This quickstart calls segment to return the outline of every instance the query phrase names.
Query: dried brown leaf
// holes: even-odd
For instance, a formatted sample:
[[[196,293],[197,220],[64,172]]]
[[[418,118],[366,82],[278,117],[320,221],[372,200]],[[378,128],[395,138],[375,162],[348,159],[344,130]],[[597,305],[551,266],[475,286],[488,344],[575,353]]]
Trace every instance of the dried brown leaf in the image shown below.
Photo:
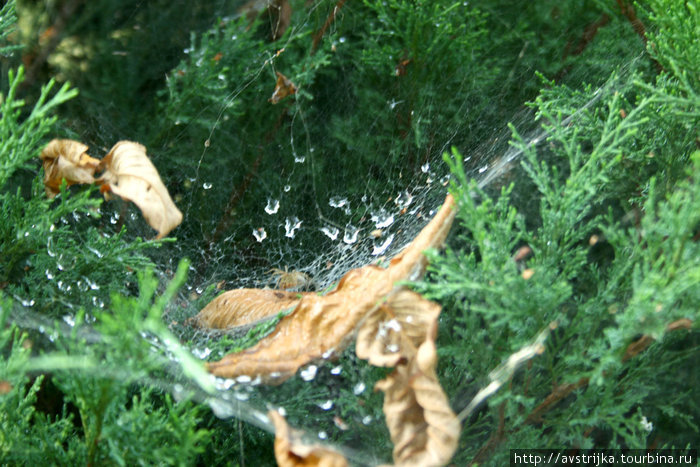
[[[277,80],[276,85],[272,96],[267,100],[273,104],[276,104],[287,96],[295,94],[297,92],[297,88],[294,83],[281,73],[276,71]]]
[[[197,327],[216,329],[224,329],[251,324],[262,319],[275,315],[284,310],[292,308],[298,304],[303,294],[299,293],[265,289],[235,289],[221,294],[204,307],[197,315],[190,319],[188,323]]]
[[[100,164],[107,169],[97,181],[103,183],[102,190],[107,198],[107,192],[111,192],[126,200],[134,202],[138,206],[149,225],[158,231],[157,239],[164,237],[182,221],[182,214],[173,202],[156,169],[146,154],[146,148],[138,143],[127,141],[121,141],[115,144]]]
[[[417,293],[406,289],[401,289],[389,298],[386,303],[376,309],[362,324],[357,334],[356,347],[357,356],[376,366],[391,367],[396,365],[400,362],[408,360],[415,355],[419,346],[429,337],[428,333],[437,329],[432,325],[437,321],[440,311],[440,305],[425,299]]]
[[[396,466],[439,466],[447,464],[457,448],[460,431],[460,423],[449,405],[448,400],[438,381],[436,373],[437,353],[433,338],[428,338],[421,344],[415,357],[408,362],[401,364],[385,379],[378,382],[374,388],[385,392],[383,409],[394,447],[393,458]]]
[[[47,196],[53,198],[58,194],[61,182],[65,179],[68,186],[75,184],[90,184],[94,182],[94,173],[100,162],[99,160],[91,157],[87,154],[88,146],[77,141],[66,139],[53,139],[42,151],[40,155],[44,168],[44,183]]]
[[[305,444],[302,440],[299,432],[290,428],[287,424],[283,416],[273,410],[268,412],[268,416],[275,426],[275,436],[274,451],[278,466],[283,467],[308,466],[327,467],[345,467],[349,465],[343,455],[336,451],[318,444]]]
[[[221,360],[207,365],[209,371],[218,376],[231,378],[243,375],[259,377],[269,382],[279,383],[293,375],[301,366],[322,358],[327,358],[340,351],[350,342],[358,325],[384,302],[398,281],[416,278],[423,274],[428,261],[422,251],[441,246],[449,230],[455,214],[453,199],[449,194],[441,209],[407,248],[393,259],[387,269],[372,265],[350,271],[343,276],[335,290],[324,296],[309,294],[304,296],[291,314],[282,318],[273,332],[261,340],[254,346],[241,352],[227,355]]]

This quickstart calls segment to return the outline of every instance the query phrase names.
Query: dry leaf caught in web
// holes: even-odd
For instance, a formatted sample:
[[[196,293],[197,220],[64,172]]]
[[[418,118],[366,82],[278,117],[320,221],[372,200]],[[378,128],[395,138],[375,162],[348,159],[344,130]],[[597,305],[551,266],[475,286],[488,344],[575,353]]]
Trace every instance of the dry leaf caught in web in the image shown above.
[[[114,145],[110,151],[101,162],[102,166],[106,167],[106,171],[97,181],[103,183],[101,190],[107,198],[107,192],[111,192],[126,200],[134,202],[140,209],[147,222],[159,232],[156,238],[163,238],[182,221],[182,214],[174,204],[155,167],[146,155],[146,148],[138,143],[127,141],[120,141]]]
[[[283,467],[310,466],[327,467],[345,467],[349,464],[342,454],[329,448],[316,444],[304,444],[299,433],[288,426],[283,416],[276,411],[272,410],[268,412],[268,416],[275,426],[275,434],[274,451],[278,466]]]
[[[386,303],[376,309],[362,324],[358,332],[356,343],[356,353],[358,357],[368,361],[375,366],[392,367],[413,357],[416,353],[417,349],[426,339],[429,331],[436,328],[432,325],[437,321],[440,311],[440,306],[407,289],[400,289],[389,298]]]
[[[457,448],[460,431],[460,424],[458,418],[450,408],[447,397],[440,385],[436,375],[437,353],[433,337],[428,337],[419,347],[416,355],[409,362],[400,364],[387,378],[377,383],[375,388],[385,393],[383,409],[394,447],[393,458],[396,466],[434,466],[447,464]]]
[[[95,181],[94,174],[100,160],[90,157],[87,153],[88,146],[77,141],[66,139],[53,139],[41,152],[40,157],[43,161],[45,190],[48,197],[53,198],[58,194],[61,182],[64,178],[68,186],[75,184],[91,184]]]
[[[254,346],[243,351],[225,356],[221,361],[207,363],[208,370],[218,376],[232,378],[242,375],[260,378],[271,383],[280,383],[294,374],[300,367],[318,359],[327,358],[340,352],[353,338],[358,325],[384,302],[398,281],[417,278],[423,273],[427,264],[423,251],[441,246],[451,226],[455,213],[453,197],[448,195],[441,209],[413,241],[385,268],[371,265],[349,271],[340,281],[336,289],[324,296],[313,294],[304,295],[292,313],[282,318],[273,332],[261,340]]]
[[[265,289],[235,289],[221,294],[213,300],[195,316],[187,322],[197,327],[213,329],[224,329],[251,324],[267,317],[274,316],[280,312],[295,307],[303,296],[299,293]]]
[[[276,104],[284,98],[297,92],[297,87],[286,77],[280,72],[276,72],[277,77],[276,86],[272,96],[267,100],[273,104]]]

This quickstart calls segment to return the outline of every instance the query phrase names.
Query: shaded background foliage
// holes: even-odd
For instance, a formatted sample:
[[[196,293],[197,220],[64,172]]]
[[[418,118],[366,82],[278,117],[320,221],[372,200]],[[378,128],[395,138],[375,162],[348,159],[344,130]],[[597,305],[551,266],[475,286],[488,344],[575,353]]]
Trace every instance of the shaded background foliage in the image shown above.
[[[42,377],[31,383],[20,369],[30,360],[18,330],[3,333],[6,373],[0,374],[15,390],[1,402],[10,410],[3,427],[32,420],[32,438],[46,439],[58,459],[129,463],[133,458],[165,463],[271,462],[271,437],[253,426],[216,419],[206,410],[172,402],[157,383],[157,365],[145,365],[149,345],[133,344],[151,305],[138,272],[150,265],[164,283],[173,276],[180,258],[191,258],[190,277],[166,319],[180,322],[217,293],[213,284],[264,285],[266,268],[308,263],[315,256],[347,266],[368,259],[344,250],[329,251],[318,229],[300,229],[295,248],[258,242],[249,233],[259,227],[264,201],[289,196],[294,209],[282,205],[280,214],[293,214],[305,222],[360,223],[370,213],[363,205],[384,203],[406,187],[415,188],[427,162],[438,177],[452,173],[451,189],[460,199],[460,222],[444,255],[434,257],[431,273],[418,289],[444,306],[440,336],[441,378],[456,411],[461,409],[495,366],[555,318],[561,325],[545,355],[466,424],[455,463],[504,464],[508,447],[685,446],[697,440],[697,328],[663,334],[667,324],[685,318],[697,323],[698,241],[698,167],[690,158],[697,145],[700,57],[692,42],[698,35],[698,11],[690,2],[558,1],[515,2],[293,1],[289,27],[275,41],[269,36],[276,17],[262,8],[255,21],[240,12],[244,1],[203,2],[46,0],[17,2],[18,23],[4,41],[21,49],[2,49],[2,90],[6,104],[13,85],[6,72],[23,64],[26,76],[13,87],[32,108],[50,79],[68,83],[81,94],[33,117],[26,108],[13,117],[3,108],[3,131],[31,133],[31,139],[5,141],[2,154],[20,154],[2,188],[2,294],[44,315],[96,321],[108,344],[87,352],[89,337],[63,343],[66,356],[90,354],[114,370],[129,355],[120,373],[134,376],[118,383],[88,370],[56,374],[52,388],[64,396],[44,415],[36,410]],[[80,139],[102,154],[119,139],[143,142],[186,219],[174,233],[177,243],[141,241],[152,236],[127,204],[100,203],[94,191],[70,188],[55,202],[43,200],[38,165],[30,161],[53,135]],[[375,424],[361,433],[341,433],[336,440],[388,450],[387,431]],[[326,397],[322,390],[295,381],[287,406],[292,419],[304,420],[301,400]],[[479,168],[500,161],[513,168],[481,191],[467,179],[480,177]],[[269,101],[278,70],[297,84],[298,94],[273,106]],[[635,360],[624,360],[627,347],[646,334],[659,340]],[[518,123],[514,146],[525,162],[508,160],[509,120]],[[382,375],[351,360],[346,372],[377,381]],[[350,202],[349,220],[327,204],[338,193]],[[123,424],[152,430],[137,439],[121,438]],[[309,426],[326,429],[327,415],[305,414]],[[554,393],[560,404],[546,415],[537,406]],[[547,144],[530,145],[542,123],[550,135]],[[523,244],[534,252],[527,263],[511,259]],[[373,394],[364,413],[380,414],[380,398]],[[453,145],[461,151],[442,166],[439,158]],[[37,333],[34,353],[54,345]],[[445,193],[429,189],[423,195],[427,206]],[[643,431],[641,416],[655,420],[654,432]],[[322,287],[338,278],[316,270]],[[335,388],[334,396],[351,402],[351,391]],[[19,449],[12,459],[30,463],[29,453]],[[7,432],[3,449],[23,434]],[[406,237],[420,225],[406,221]],[[12,122],[33,122],[32,132]],[[530,280],[521,276],[525,268],[536,271]],[[262,445],[270,457],[256,459]],[[126,322],[132,331],[118,335]]]

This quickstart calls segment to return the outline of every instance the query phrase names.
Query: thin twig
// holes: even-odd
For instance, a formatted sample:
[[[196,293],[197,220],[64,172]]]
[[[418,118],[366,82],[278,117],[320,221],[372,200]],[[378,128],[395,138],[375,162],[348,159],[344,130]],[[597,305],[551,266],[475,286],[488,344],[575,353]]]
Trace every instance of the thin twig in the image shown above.
[[[320,41],[328,28],[334,21],[338,12],[343,6],[346,0],[339,0],[329,15],[321,28],[314,34],[311,51],[311,56],[315,53],[320,43]]]

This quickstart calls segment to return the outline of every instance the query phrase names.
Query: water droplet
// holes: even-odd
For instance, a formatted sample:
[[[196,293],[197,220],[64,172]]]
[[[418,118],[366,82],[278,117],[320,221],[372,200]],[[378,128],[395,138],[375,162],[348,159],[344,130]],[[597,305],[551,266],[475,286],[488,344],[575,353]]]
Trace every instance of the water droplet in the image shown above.
[[[289,185],[285,185],[283,189],[285,193],[286,192],[289,192],[291,190],[291,186]]]
[[[280,205],[279,200],[268,198],[267,200],[267,204],[265,208],[265,212],[270,215],[277,213],[279,209]]]
[[[225,419],[233,417],[235,413],[230,404],[226,402],[215,398],[210,398],[208,403],[214,414],[221,419]]]
[[[110,218],[110,223],[114,225],[115,223],[116,225],[119,220],[119,214],[115,213]]]
[[[198,294],[202,294],[204,290],[205,289],[201,286],[199,286],[195,288],[196,293]]]
[[[315,365],[310,365],[300,372],[300,374],[301,378],[305,381],[310,381],[314,379],[317,373],[318,367]]]
[[[379,245],[374,244],[373,248],[372,255],[376,256],[384,254],[388,248],[391,244],[394,238],[394,234],[392,234],[387,237],[385,241]]]
[[[341,37],[338,39],[340,43],[345,43],[347,39],[345,38],[347,37],[342,36],[344,37]]]
[[[88,246],[87,245],[87,249],[94,254],[99,258],[102,258],[104,255],[98,250],[92,247]]]
[[[430,167],[430,166],[429,162],[427,162],[421,166],[421,170],[423,173],[427,173],[429,171]]]
[[[62,319],[64,319],[62,320],[71,327],[74,327],[75,325],[75,320],[73,316],[71,315],[64,315]]]
[[[334,196],[329,199],[329,205],[332,207],[337,208],[341,208],[348,205],[349,203],[347,199],[339,196]]]
[[[321,231],[322,232],[332,240],[336,240],[338,236],[339,232],[339,229],[335,227],[324,227],[320,229]]]
[[[373,419],[371,416],[368,415],[364,417],[363,416],[362,423],[365,425],[370,425]]]
[[[53,224],[51,224],[49,230],[51,232],[53,232],[55,229],[55,225]]]
[[[54,278],[54,274],[48,269],[46,269],[45,272],[46,276],[48,280],[52,280]]]
[[[196,356],[196,357],[200,359],[204,359],[208,357],[211,353],[212,351],[210,348],[206,347],[203,349],[196,348],[192,349],[192,354]]]
[[[95,296],[94,297],[93,295],[92,300],[93,305],[99,308],[103,308],[104,307],[104,303],[102,300]]]
[[[342,370],[342,367],[340,366],[336,366],[330,370],[330,373],[334,375],[338,375],[341,374]]]
[[[413,196],[407,191],[403,191],[396,197],[395,202],[401,209],[410,205],[413,199]]]
[[[51,237],[49,237],[47,241],[47,254],[51,257],[55,257],[56,255],[55,251],[52,250],[53,244],[53,238]]]
[[[305,155],[299,155],[296,153],[294,153],[294,162],[297,163],[301,163],[305,162]]]
[[[234,379],[229,379],[215,378],[215,384],[218,389],[223,390],[227,390],[231,388],[235,383]]]
[[[202,186],[204,190],[208,190],[212,188],[212,183],[208,183],[206,181]]]
[[[264,228],[261,227],[253,230],[253,235],[258,242],[262,242],[266,237],[267,239],[267,234]]]
[[[32,307],[35,303],[36,302],[32,299],[29,300],[25,299],[20,299],[20,303],[25,307]]]
[[[450,178],[450,176],[448,175],[444,175],[440,180],[440,184],[443,186],[447,186],[449,182]]]
[[[383,210],[376,213],[372,213],[371,218],[372,221],[375,222],[376,228],[381,229],[385,228],[389,226],[394,222],[394,218],[393,214],[388,213]]]
[[[91,290],[99,290],[100,287],[94,282],[89,279],[90,278],[84,277],[84,280]]]
[[[479,171],[477,172],[481,173],[486,172],[484,171],[488,170],[488,165],[485,165],[477,170]]]
[[[364,392],[366,388],[366,384],[363,382],[358,382],[353,388],[353,392],[355,395],[359,395],[363,393]]]
[[[348,224],[345,229],[343,240],[344,243],[348,244],[352,244],[356,242],[359,234],[359,229],[350,224]]]
[[[292,216],[294,217],[289,217],[285,219],[285,236],[290,238],[294,238],[296,231],[301,225],[302,221],[297,218],[298,217]]]
[[[328,434],[324,431],[320,431],[318,434],[319,439],[323,439],[324,440],[328,438]]]
[[[317,406],[323,410],[329,410],[334,407],[334,402],[330,399],[320,404]]]

